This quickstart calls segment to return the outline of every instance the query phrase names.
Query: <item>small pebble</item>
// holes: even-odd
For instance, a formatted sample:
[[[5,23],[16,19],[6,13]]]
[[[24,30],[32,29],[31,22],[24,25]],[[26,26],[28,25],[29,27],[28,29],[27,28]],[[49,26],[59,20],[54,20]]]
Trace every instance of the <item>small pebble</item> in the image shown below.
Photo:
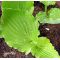
[[[49,31],[51,29],[48,28],[44,28]]]

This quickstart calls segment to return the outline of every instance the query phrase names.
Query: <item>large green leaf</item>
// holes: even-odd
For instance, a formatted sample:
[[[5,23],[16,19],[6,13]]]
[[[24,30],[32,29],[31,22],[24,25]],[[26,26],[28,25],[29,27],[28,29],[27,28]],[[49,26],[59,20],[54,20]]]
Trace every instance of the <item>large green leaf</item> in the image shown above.
[[[4,2],[3,1],[2,6],[3,12],[2,10],[3,13],[2,18],[4,21],[3,28],[4,26],[3,31],[2,35],[3,34],[5,38],[5,39],[8,44],[9,45],[14,47],[18,49],[18,50],[25,51],[29,50],[31,46],[31,39],[29,38],[31,33],[32,28],[34,21],[34,17],[32,16],[33,8],[33,2]],[[19,6],[19,8],[17,8],[15,6],[16,3],[17,7]],[[8,3],[9,7],[7,5]],[[14,6],[9,6],[12,5]],[[30,7],[30,11],[29,9]],[[14,3],[14,4],[13,5],[13,3]],[[30,6],[30,4],[31,4],[31,5]],[[21,5],[21,6],[20,7],[20,5]],[[22,8],[23,8],[23,9],[22,10]]]
[[[49,40],[50,39],[48,39],[44,37],[40,37],[37,41],[38,42],[34,43],[33,47],[31,52],[32,52],[33,55],[39,58],[39,57],[44,58],[49,57],[47,58],[51,58],[55,57],[55,58],[59,57],[58,53],[57,52],[52,45]]]
[[[38,38],[39,33],[38,29],[39,23],[38,24],[38,19],[35,19],[38,17],[34,18],[32,14],[33,12],[34,7],[33,6],[33,2],[2,2],[2,17],[1,17],[4,22],[3,23],[3,29],[2,34],[5,39],[5,40],[9,46],[13,47],[17,49],[22,52],[25,52],[27,54],[31,52],[35,57],[59,57],[58,53],[57,53],[55,49],[54,51],[54,47],[53,47],[48,39],[43,37]],[[51,49],[48,49],[49,48]]]

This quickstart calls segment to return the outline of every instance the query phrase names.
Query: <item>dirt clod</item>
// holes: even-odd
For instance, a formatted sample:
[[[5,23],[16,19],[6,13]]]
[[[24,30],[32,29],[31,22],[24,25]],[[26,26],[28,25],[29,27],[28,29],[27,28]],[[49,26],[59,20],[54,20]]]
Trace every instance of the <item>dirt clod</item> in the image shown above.
[[[46,6],[42,3],[38,1],[35,1],[34,3],[34,7],[33,16],[36,16],[37,13],[39,13],[39,11],[44,11],[45,7]]]

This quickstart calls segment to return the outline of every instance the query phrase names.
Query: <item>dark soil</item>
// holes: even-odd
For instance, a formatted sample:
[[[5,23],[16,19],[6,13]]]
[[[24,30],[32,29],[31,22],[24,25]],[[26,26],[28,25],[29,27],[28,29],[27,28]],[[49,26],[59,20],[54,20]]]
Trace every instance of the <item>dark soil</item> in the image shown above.
[[[60,8],[60,1],[56,1],[56,4],[55,4],[57,8]]]
[[[25,53],[20,52],[16,49],[9,47],[5,42],[3,38],[0,38],[0,58],[32,58],[33,57],[31,53],[27,55],[25,55]]]
[[[35,1],[34,3],[34,7],[33,16],[36,16],[37,13],[39,13],[39,11],[44,11],[45,9],[45,5],[38,1]]]

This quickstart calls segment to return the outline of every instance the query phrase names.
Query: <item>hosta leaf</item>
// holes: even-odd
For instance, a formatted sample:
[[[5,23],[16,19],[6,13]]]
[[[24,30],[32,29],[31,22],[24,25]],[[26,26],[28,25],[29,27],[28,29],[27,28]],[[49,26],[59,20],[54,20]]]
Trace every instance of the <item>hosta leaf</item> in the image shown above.
[[[46,23],[47,17],[46,18],[46,13],[44,12],[39,12],[36,16],[36,20],[37,20],[41,23]]]
[[[40,1],[46,6],[53,5],[57,2],[54,1]]]
[[[3,24],[3,33],[2,33],[4,35],[4,38],[5,38],[6,42],[8,43],[8,45],[12,46],[13,47],[17,48],[18,50],[21,50],[21,51],[26,51],[28,50],[31,49],[31,41],[29,37],[31,32],[31,29],[32,29],[32,25],[34,21],[34,17],[32,16],[32,12],[33,12],[33,3],[32,2],[19,2],[19,4],[17,4],[18,2],[14,2],[14,4],[12,4],[13,6],[10,6],[11,4],[9,5],[9,7],[6,8],[5,10],[6,4],[11,3],[11,2],[6,2],[4,3],[4,2],[2,3],[2,9],[3,9],[2,19],[4,20],[4,24]],[[19,9],[16,8],[14,7],[15,6],[15,3],[17,4],[17,6],[20,6],[21,5],[21,7],[19,7]],[[8,9],[10,7],[10,8],[12,8],[12,9]],[[24,9],[22,10],[21,7]],[[28,3],[29,3],[29,6]],[[30,4],[32,4],[30,5]],[[29,9],[30,8],[30,10]],[[12,3],[13,3],[13,2]],[[26,4],[27,4],[27,5]],[[14,8],[15,8],[15,9]]]
[[[32,54],[39,58],[39,57],[44,58],[49,57],[47,58],[51,58],[56,57],[54,58],[59,57],[58,53],[57,52],[52,45],[48,39],[44,37],[40,37],[37,41],[37,42],[33,48],[32,49]]]
[[[5,1],[5,2],[3,2],[2,6],[3,6],[3,9],[13,9],[13,10],[22,10],[25,11],[25,9],[29,9],[29,7],[33,6],[33,2],[30,3],[30,2],[25,2],[25,3],[17,1],[15,3],[14,1],[8,1],[8,2]],[[26,5],[24,6],[24,4]],[[21,6],[22,5],[22,6]],[[28,6],[27,5],[28,5]],[[25,6],[26,6],[26,7]],[[24,9],[24,10],[23,10]]]
[[[10,1],[6,2],[7,1],[3,2],[2,1],[3,5],[2,3],[3,9],[18,9],[19,7],[19,2],[18,1],[14,2]]]
[[[2,32],[2,28],[1,17],[0,20],[0,39],[2,36],[1,37]]]
[[[57,19],[60,18],[60,9],[58,8],[53,8],[48,12],[49,18]]]
[[[48,13],[48,17],[45,12],[41,12],[37,14],[36,19],[40,21],[40,23],[45,23],[56,24],[60,23],[60,16],[59,12],[60,14],[60,9],[56,8],[52,8]],[[56,13],[56,11],[57,11],[57,12]]]
[[[47,21],[48,23],[55,24],[60,23],[60,9],[56,8],[52,8],[48,13],[49,17]]]

